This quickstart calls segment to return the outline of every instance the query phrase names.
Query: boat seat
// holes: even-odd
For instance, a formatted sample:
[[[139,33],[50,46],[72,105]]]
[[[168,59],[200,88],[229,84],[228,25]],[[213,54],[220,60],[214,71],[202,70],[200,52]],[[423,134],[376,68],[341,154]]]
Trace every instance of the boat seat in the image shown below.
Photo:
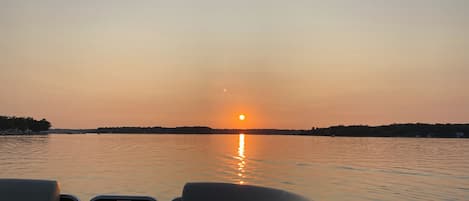
[[[0,179],[0,200],[11,201],[60,201],[60,192],[59,187],[56,181],[40,180],[35,180],[13,179]]]
[[[174,201],[310,201],[308,199],[298,195],[284,191],[270,188],[261,187],[246,185],[241,185],[222,183],[187,183],[184,187],[182,197],[174,199]]]

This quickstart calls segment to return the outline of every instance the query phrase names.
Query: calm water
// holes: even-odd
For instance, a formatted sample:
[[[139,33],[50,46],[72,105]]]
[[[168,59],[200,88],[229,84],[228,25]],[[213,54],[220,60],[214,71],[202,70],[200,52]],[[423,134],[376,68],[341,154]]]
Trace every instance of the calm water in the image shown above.
[[[270,186],[285,189],[301,194],[316,200],[469,200],[469,140],[453,139],[360,138],[230,135],[88,135],[13,136],[0,136],[0,177],[5,177],[55,179],[60,181],[63,193],[75,194],[83,200],[87,200],[96,194],[141,194],[153,196],[162,201],[169,200],[179,195],[185,182],[194,181],[216,181]]]

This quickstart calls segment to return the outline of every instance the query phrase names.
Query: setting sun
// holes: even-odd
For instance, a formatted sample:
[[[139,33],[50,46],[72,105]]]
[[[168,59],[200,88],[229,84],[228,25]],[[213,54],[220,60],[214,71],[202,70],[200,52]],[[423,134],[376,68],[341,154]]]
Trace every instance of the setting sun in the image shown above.
[[[240,114],[239,116],[239,120],[244,121],[246,118],[247,117],[243,114]]]

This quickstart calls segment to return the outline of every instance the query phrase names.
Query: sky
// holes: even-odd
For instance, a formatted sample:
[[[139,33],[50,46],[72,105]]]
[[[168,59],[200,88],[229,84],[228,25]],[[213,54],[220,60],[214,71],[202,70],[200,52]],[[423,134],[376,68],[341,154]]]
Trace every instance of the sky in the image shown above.
[[[98,0],[65,1],[61,0],[0,0],[0,115],[30,116],[49,119],[55,128],[93,128],[103,126],[183,126],[202,125],[217,128],[306,128],[336,125],[367,124],[372,125],[421,122],[430,123],[469,123],[469,0],[333,0],[327,1],[305,0],[167,0]],[[246,120],[241,122],[236,119],[240,113],[246,114]]]

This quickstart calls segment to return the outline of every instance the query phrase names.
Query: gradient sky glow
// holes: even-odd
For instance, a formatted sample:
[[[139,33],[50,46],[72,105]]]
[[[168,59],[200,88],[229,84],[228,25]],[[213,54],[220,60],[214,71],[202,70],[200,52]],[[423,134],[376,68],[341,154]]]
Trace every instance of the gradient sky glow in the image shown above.
[[[57,0],[0,0],[0,114],[46,118],[57,128],[92,128],[100,126],[158,126],[205,125],[217,128],[306,128],[345,124],[383,124],[404,122],[453,123],[469,122],[469,0],[352,0],[334,1],[296,0],[170,0],[166,1],[90,0],[71,1]],[[238,122],[240,112],[249,116],[245,122]]]

